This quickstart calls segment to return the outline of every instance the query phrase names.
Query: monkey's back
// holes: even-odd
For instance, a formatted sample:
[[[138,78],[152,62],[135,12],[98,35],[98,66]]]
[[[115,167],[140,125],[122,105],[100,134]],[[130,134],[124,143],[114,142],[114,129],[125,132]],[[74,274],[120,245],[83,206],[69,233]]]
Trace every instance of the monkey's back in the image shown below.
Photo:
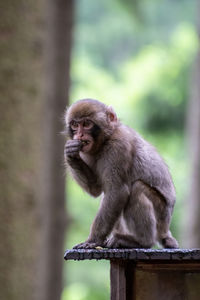
[[[121,125],[119,130],[123,132],[122,136],[127,136],[126,144],[128,140],[131,146],[125,149],[124,154],[124,159],[125,161],[128,154],[132,148],[131,154],[133,163],[131,167],[131,173],[133,182],[138,180],[142,181],[151,187],[157,190],[166,200],[169,204],[173,206],[176,198],[174,185],[168,167],[160,155],[154,147],[143,138],[135,131],[127,126]],[[120,143],[124,143],[123,138]]]

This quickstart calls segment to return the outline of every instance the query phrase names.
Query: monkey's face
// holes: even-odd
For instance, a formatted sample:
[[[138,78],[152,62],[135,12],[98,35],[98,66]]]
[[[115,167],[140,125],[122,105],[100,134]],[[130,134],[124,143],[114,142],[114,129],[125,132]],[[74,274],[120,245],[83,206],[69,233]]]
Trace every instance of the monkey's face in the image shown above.
[[[79,147],[80,151],[94,155],[101,151],[103,145],[105,141],[109,139],[118,124],[117,116],[111,107],[108,107],[100,102],[96,100],[88,99],[84,99],[76,102],[69,107],[66,113],[65,118],[66,124],[67,134],[71,139],[80,141]]]
[[[70,129],[72,137],[75,140],[80,140],[82,144],[81,149],[81,151],[85,153],[89,153],[93,151],[95,147],[95,133],[97,130],[97,125],[93,123],[94,122],[89,119],[85,118],[78,121],[76,120],[72,120],[70,123]]]

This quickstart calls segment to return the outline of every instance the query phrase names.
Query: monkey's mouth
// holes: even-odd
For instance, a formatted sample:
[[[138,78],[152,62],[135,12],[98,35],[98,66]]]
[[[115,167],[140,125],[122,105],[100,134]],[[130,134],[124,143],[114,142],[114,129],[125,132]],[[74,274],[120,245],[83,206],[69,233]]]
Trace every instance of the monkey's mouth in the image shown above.
[[[81,141],[82,145],[82,146],[86,146],[86,145],[90,144],[90,141],[88,140],[83,140]]]
[[[92,142],[89,140],[82,140],[81,142],[82,146],[81,147],[81,151],[86,152],[90,151],[92,146]]]

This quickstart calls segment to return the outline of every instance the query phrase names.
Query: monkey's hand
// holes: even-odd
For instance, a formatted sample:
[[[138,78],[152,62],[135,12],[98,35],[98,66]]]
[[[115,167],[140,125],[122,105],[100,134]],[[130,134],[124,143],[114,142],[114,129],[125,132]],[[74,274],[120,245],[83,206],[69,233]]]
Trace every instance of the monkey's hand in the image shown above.
[[[73,249],[93,249],[100,246],[100,247],[104,247],[105,243],[100,241],[99,242],[85,241],[85,242],[78,244],[73,247]]]
[[[80,150],[82,146],[82,142],[81,141],[76,139],[77,140],[68,140],[65,145],[64,154],[66,160],[75,158],[80,158],[79,153]]]

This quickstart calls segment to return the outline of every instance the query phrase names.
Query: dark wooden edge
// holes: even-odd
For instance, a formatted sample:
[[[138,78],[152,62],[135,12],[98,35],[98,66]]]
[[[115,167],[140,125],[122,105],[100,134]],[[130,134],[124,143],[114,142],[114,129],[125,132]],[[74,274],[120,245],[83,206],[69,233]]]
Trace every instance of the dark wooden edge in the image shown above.
[[[173,261],[200,261],[200,248],[196,249],[163,249],[159,250],[155,249],[104,249],[100,250],[94,249],[76,249],[66,250],[64,257],[65,260],[93,260],[91,259],[99,260],[103,259],[110,260],[116,259],[133,260],[137,261],[138,260],[152,261],[156,260]]]
[[[110,261],[110,299],[113,300],[124,300],[133,299],[134,291],[134,286],[135,268],[136,264],[132,259],[131,261],[125,260],[117,260],[115,259]]]
[[[127,287],[126,279],[126,275],[125,271],[126,271],[125,263],[126,265],[125,260],[111,260],[110,271],[110,299],[113,300],[126,300],[126,285]]]

